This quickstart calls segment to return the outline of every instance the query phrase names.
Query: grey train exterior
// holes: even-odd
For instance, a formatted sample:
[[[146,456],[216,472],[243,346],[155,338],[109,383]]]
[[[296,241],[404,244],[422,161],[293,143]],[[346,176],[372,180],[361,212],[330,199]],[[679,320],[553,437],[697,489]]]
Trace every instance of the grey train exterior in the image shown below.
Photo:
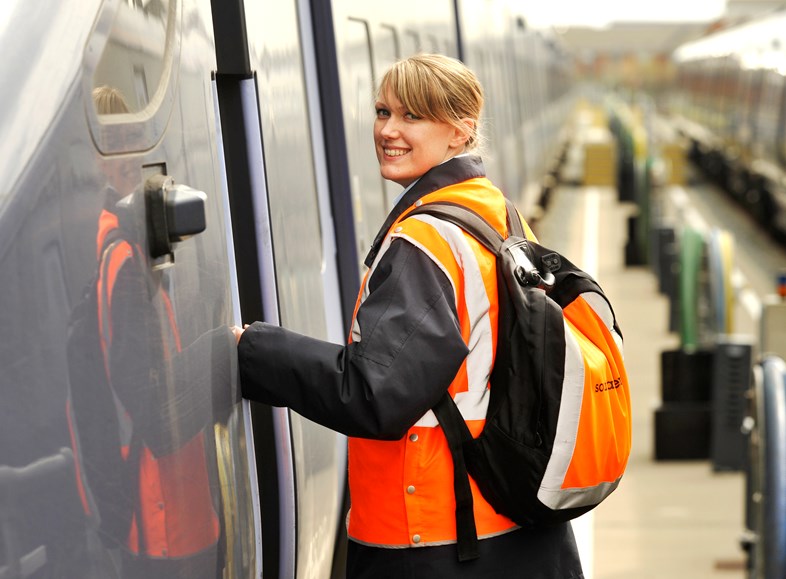
[[[0,10],[0,48],[7,75],[0,91],[0,178],[0,333],[0,578],[225,577],[341,577],[346,507],[346,439],[289,411],[241,400],[230,325],[262,319],[326,340],[343,343],[362,271],[359,263],[398,191],[380,179],[372,148],[373,86],[381,71],[396,59],[421,51],[438,51],[462,58],[477,70],[487,88],[486,157],[490,176],[524,209],[536,206],[563,145],[561,129],[570,111],[571,94],[565,54],[504,2],[398,2],[394,15],[382,17],[378,2],[304,0],[211,2],[204,0],[92,0],[74,3],[12,1]],[[91,296],[102,304],[95,334],[76,331]],[[114,446],[122,457],[118,466],[94,451]],[[123,246],[118,269],[103,261]],[[129,525],[115,535],[109,524],[117,518]],[[112,241],[99,241],[110,221]]]
[[[677,88],[670,103],[671,112],[679,119],[679,125],[691,144],[691,156],[706,173],[723,187],[766,229],[782,242],[786,240],[786,72],[783,30],[786,25],[786,12],[780,11],[713,34],[680,47],[673,55],[678,74]]]

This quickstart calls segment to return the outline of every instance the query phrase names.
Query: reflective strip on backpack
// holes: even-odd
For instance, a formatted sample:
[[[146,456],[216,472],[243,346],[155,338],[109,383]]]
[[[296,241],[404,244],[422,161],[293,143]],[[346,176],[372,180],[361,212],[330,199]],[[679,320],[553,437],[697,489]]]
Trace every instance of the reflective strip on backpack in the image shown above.
[[[568,500],[570,493],[563,492],[562,487],[564,479],[574,452],[583,397],[585,378],[585,369],[581,349],[573,333],[565,322],[565,365],[563,385],[560,406],[560,414],[552,452],[538,494],[538,499],[547,506],[553,509],[565,507],[564,501]]]
[[[627,379],[622,362],[621,338],[614,328],[614,315],[605,299],[598,294],[590,292],[582,295],[565,308],[565,369],[559,419],[554,446],[538,495],[539,500],[552,509],[588,506],[597,504],[616,488],[625,469],[630,448],[630,404]],[[598,464],[605,464],[605,471],[596,468]],[[582,430],[582,419],[587,421]],[[603,460],[594,460],[601,455]]]

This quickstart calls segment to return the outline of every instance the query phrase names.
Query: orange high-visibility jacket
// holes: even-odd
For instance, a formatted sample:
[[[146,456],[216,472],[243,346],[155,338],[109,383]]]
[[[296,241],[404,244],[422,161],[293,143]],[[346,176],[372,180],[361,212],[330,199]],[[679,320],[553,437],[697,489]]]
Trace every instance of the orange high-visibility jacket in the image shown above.
[[[132,429],[141,427],[134,424],[134,418],[122,406],[123,395],[116,395],[119,405],[117,409],[125,444],[122,450],[124,459],[138,460],[138,497],[139,505],[132,518],[127,545],[131,552],[162,559],[185,557],[196,554],[216,544],[220,533],[220,526],[213,504],[208,476],[205,433],[201,431],[171,452],[156,456],[147,445],[143,444],[138,456],[129,458],[128,453]],[[119,273],[137,249],[124,240],[117,243],[103,258],[110,260],[105,279],[99,277],[99,327],[109,330],[102,333],[102,349],[107,360],[114,334],[129,330],[122,327],[124,320],[102,319],[105,314],[112,318],[112,303]],[[181,351],[180,338],[169,297],[163,289],[158,288],[152,304],[161,309],[168,322],[161,331],[169,336],[162,336],[163,358],[167,359]],[[111,228],[118,227],[118,216],[105,210],[100,216],[97,248],[104,247],[103,239]],[[102,304],[102,285],[107,283],[106,294],[109,304]],[[142,408],[142,412],[155,413],[156,409]],[[139,388],[151,388],[150,384],[139,384]],[[107,364],[107,370],[111,378],[111,369]],[[139,548],[142,539],[143,549]]]
[[[368,282],[390,245],[398,239],[406,240],[426,254],[449,279],[455,293],[455,303],[461,334],[469,351],[449,389],[474,437],[483,429],[489,398],[489,380],[496,352],[498,303],[497,296],[496,258],[473,238],[454,225],[427,215],[407,216],[412,208],[435,201],[453,202],[469,208],[481,215],[502,234],[506,234],[504,196],[486,177],[474,177],[439,189],[420,197],[393,222],[374,257],[361,289],[353,321],[351,341],[362,341],[364,329],[357,322],[357,312],[369,294]],[[351,500],[348,533],[353,540],[374,546],[389,547],[438,545],[456,542],[455,503],[453,488],[453,462],[443,433],[433,412],[429,410],[409,430],[406,436],[397,441],[383,441],[360,438],[349,438],[349,469]],[[471,480],[478,537],[483,538],[498,535],[517,527],[511,520],[495,513]],[[408,283],[418,284],[417,278]]]

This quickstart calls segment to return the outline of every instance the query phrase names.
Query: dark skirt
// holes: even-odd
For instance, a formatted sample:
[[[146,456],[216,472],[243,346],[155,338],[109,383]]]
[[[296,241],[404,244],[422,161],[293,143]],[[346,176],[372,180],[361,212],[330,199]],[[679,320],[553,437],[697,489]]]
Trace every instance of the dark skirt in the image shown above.
[[[536,529],[522,529],[496,537],[480,541],[480,558],[466,562],[458,562],[456,545],[395,549],[376,548],[349,541],[347,559],[347,579],[459,579],[463,578],[524,579],[582,579],[583,575],[572,527],[568,523],[558,526]]]

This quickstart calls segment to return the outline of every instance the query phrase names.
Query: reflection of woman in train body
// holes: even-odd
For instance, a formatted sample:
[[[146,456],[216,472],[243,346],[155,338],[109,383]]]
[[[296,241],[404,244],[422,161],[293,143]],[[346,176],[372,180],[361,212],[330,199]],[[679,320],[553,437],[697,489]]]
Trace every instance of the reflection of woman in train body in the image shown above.
[[[85,513],[100,521],[99,534],[123,571],[104,571],[107,575],[187,578],[214,577],[220,526],[211,489],[209,441],[204,432],[212,420],[201,408],[210,408],[208,377],[191,376],[189,356],[207,354],[214,349],[222,360],[230,360],[231,335],[225,330],[201,337],[189,346],[182,345],[172,305],[162,283],[161,272],[152,272],[144,250],[144,223],[137,219],[143,204],[138,188],[127,174],[109,172],[114,187],[129,189],[118,193],[113,186],[107,187],[105,203],[99,219],[96,241],[98,268],[96,302],[87,306],[98,310],[98,333],[110,397],[94,397],[73,408],[75,430],[84,479],[79,481]],[[128,114],[122,95],[115,89],[104,86],[94,89],[93,96],[98,114]],[[106,441],[115,441],[118,457],[112,457],[117,472],[107,464]],[[92,347],[85,341],[69,348],[79,356],[90,355]],[[228,362],[214,364],[214,373],[228,374]],[[80,383],[71,384],[72,398],[78,402]],[[94,418],[111,413],[118,417],[101,421]],[[75,366],[86,361],[72,358],[69,363]],[[113,427],[115,432],[101,431]]]
[[[506,231],[504,195],[486,179],[482,159],[469,153],[478,145],[477,127],[483,102],[482,89],[474,74],[456,60],[436,55],[420,55],[397,63],[384,76],[377,96],[374,140],[382,176],[404,187],[365,260],[368,269],[356,306],[349,343],[342,347],[259,322],[236,331],[243,396],[277,406],[286,406],[319,423],[348,435],[351,509],[348,519],[347,577],[452,577],[514,577],[566,579],[583,576],[570,524],[535,530],[520,529],[506,517],[497,514],[472,484],[480,557],[471,561],[457,561],[452,459],[442,432],[431,410],[446,390],[450,391],[475,437],[483,427],[496,339],[498,310],[494,256],[456,227],[428,216],[406,217],[417,206],[438,200],[460,203],[481,214],[503,235]]]
[[[92,96],[96,110],[99,115],[105,115],[126,114],[130,111],[125,99],[120,91],[116,88],[105,85],[101,85],[93,89]]]

